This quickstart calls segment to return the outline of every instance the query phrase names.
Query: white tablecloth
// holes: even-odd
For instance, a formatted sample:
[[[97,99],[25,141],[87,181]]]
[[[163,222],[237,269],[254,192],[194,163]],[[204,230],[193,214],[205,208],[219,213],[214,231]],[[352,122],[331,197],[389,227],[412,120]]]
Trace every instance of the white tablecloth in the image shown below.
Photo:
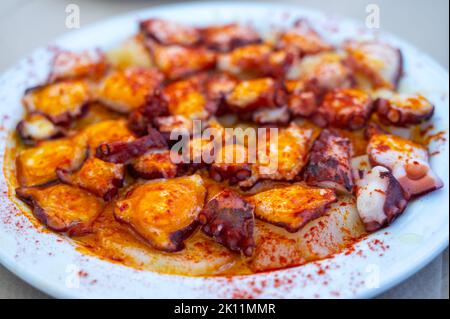
[[[65,9],[68,3],[78,4],[80,8],[81,26],[114,15],[150,6],[174,1],[153,1],[131,0],[126,1],[86,0],[1,0],[0,6],[0,72],[4,71],[16,61],[25,56],[34,48],[45,44],[53,38],[66,32],[65,21]],[[381,28],[392,32],[404,38],[430,54],[448,70],[449,60],[449,0],[435,0],[431,1],[423,0],[373,0],[369,1],[357,0],[298,0],[293,2],[328,12],[350,17],[364,21],[366,14],[365,10],[367,3],[379,4],[381,17]],[[449,260],[448,248],[443,254],[438,257],[421,271],[403,283],[383,294],[378,298],[448,298],[449,294],[448,260]],[[47,298],[47,296],[16,277],[0,265],[0,298]]]

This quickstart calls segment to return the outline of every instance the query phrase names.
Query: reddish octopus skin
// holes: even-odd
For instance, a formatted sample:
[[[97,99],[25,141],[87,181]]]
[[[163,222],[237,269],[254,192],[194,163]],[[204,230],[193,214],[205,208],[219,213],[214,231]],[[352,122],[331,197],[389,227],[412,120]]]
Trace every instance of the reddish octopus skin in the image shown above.
[[[304,178],[306,183],[313,186],[328,187],[343,192],[352,192],[354,184],[350,160],[351,158],[351,142],[346,138],[344,138],[328,130],[324,130],[314,143],[310,152],[310,158],[309,163],[304,172]]]
[[[146,179],[167,178],[173,178],[181,175],[182,170],[175,164],[171,160],[171,154],[169,150],[152,150],[141,156],[134,159],[130,164],[128,168],[129,172],[133,177]]]
[[[97,147],[96,152],[96,157],[104,161],[117,164],[122,163],[128,163],[132,159],[145,154],[149,150],[153,148],[167,148],[167,143],[163,136],[157,130],[150,128],[147,135],[130,142],[120,142],[104,143]]]
[[[378,116],[382,122],[388,125],[403,126],[416,125],[428,120],[433,116],[435,108],[428,100],[421,96],[408,96],[404,98],[399,97],[398,99],[378,98],[374,103],[374,107]],[[420,111],[418,107],[423,107]]]
[[[216,181],[220,182],[225,180],[229,180],[230,185],[233,185],[242,181],[246,180],[250,177],[252,172],[250,164],[242,164],[240,167],[231,165],[229,166],[217,166],[213,164],[210,168],[210,177]]]
[[[214,240],[228,248],[232,251],[240,252],[249,257],[253,254],[255,246],[254,233],[254,207],[242,198],[235,192],[226,188],[208,201],[203,209],[199,214],[198,219],[202,225],[202,231],[209,236],[214,238]]]
[[[300,70],[299,77],[295,80],[290,79],[291,85],[294,84],[293,88],[303,92],[313,92],[320,99],[329,91],[337,89],[351,88],[355,86],[355,78],[352,70],[346,65],[344,57],[338,53],[330,52],[326,52],[315,55],[309,56],[302,59],[298,66]]]
[[[374,122],[369,122],[364,130],[364,137],[366,140],[370,140],[372,137],[373,136],[377,134],[387,134],[389,133],[385,130],[378,124]]]
[[[303,81],[299,80],[288,80],[284,82],[284,89],[286,93],[286,103],[290,111],[293,116],[308,117],[314,114],[317,110],[319,103],[318,99],[318,95],[316,91],[308,89]]]
[[[236,24],[229,24],[209,27],[200,29],[203,44],[210,49],[221,52],[228,52],[239,47],[251,44],[257,44],[263,42],[259,36],[252,28]]]
[[[204,47],[188,47],[177,45],[160,45],[152,39],[147,39],[145,42],[146,47],[150,53],[158,69],[170,80],[180,79],[200,72],[209,70],[215,67],[217,56],[215,52],[207,49]]]
[[[172,45],[193,46],[199,43],[201,39],[201,34],[199,31],[192,27],[182,25],[175,22],[152,18],[151,19],[144,20],[139,23],[139,27],[141,32],[145,37],[150,38],[156,41],[160,44],[165,45]]]
[[[85,189],[99,197],[103,198],[104,201],[111,201],[118,193],[119,188],[123,186],[125,171],[123,165],[117,164],[107,163],[95,158],[87,157],[82,165],[78,168],[74,170],[70,170],[59,168],[56,169],[56,173],[59,180],[64,183]],[[102,184],[106,181],[106,185]]]
[[[227,73],[217,73],[209,76],[203,85],[205,93],[207,99],[211,101],[210,105],[214,106],[214,109],[209,112],[213,115],[223,115],[229,111],[226,102],[226,95],[231,92],[238,83],[238,79],[231,75]]]
[[[286,94],[281,84],[277,81],[271,78],[260,78],[246,81],[242,81],[235,86],[233,90],[228,93],[225,100],[229,108],[236,113],[246,113],[262,107],[267,108],[275,108],[284,104],[286,99]]]
[[[363,128],[366,124],[373,110],[373,103],[369,95],[363,91],[354,89],[337,89],[326,94],[317,112],[313,116],[312,120],[318,125],[325,128],[327,125],[338,128],[343,128],[353,130],[357,130]]]
[[[246,46],[236,48],[229,52],[220,54],[217,59],[217,66],[220,71],[227,72],[235,75],[250,74],[254,76],[271,76],[279,79],[284,77],[296,60],[296,56],[289,50],[284,49],[274,51],[272,47],[266,44],[251,44]]]
[[[403,74],[403,56],[401,50],[388,44],[374,41],[365,41],[359,42],[350,40],[343,45],[348,54],[347,62],[356,72],[360,72],[369,78],[375,88],[380,88],[397,89],[401,78]]]
[[[55,138],[65,136],[66,132],[64,128],[57,126],[54,124],[47,118],[43,115],[38,113],[32,113],[18,123],[16,127],[16,131],[22,142],[26,145],[34,145],[38,142]],[[47,132],[38,131],[40,128],[39,122],[42,125],[47,125]],[[37,125],[33,130],[33,120]]]
[[[148,129],[154,126],[154,122],[155,118],[169,115],[168,106],[167,100],[160,90],[155,90],[154,94],[147,97],[145,105],[144,105],[131,113],[128,118],[128,126],[130,130],[134,132],[138,136],[143,136],[148,133]]]
[[[416,197],[444,187],[443,182],[432,169],[429,162],[429,157],[427,149],[423,146],[401,137],[389,134],[375,134],[370,140],[367,148],[367,152],[370,162],[374,166],[382,166],[388,168],[408,195],[412,197]]]
[[[95,79],[97,79],[104,74],[108,67],[105,55],[101,50],[97,49],[95,50],[91,50],[83,51],[78,53],[69,51],[60,51],[56,53],[52,61],[51,70],[49,75],[48,82],[55,82],[61,80],[72,79],[84,77]]]
[[[238,183],[249,178],[252,174],[252,164],[247,162],[249,158],[248,153],[248,149],[244,145],[231,143],[226,142],[220,149],[216,151],[214,160],[209,169],[209,173],[211,178],[218,182],[228,180],[231,185]],[[230,157],[232,153],[233,158]]]
[[[408,195],[388,169],[380,166],[376,166],[370,170],[365,170],[359,171],[357,182],[357,204],[358,212],[364,224],[367,231],[372,232],[376,231],[389,225],[400,215],[401,215],[407,206],[409,199]],[[368,203],[375,203],[379,204],[380,199],[383,204],[376,207],[366,205]]]
[[[290,48],[294,50],[297,54],[302,56],[307,55],[313,55],[325,51],[329,51],[333,49],[333,47],[325,42],[322,38],[306,19],[300,19],[294,23],[294,27],[291,29],[286,31],[280,35],[276,45],[281,48]]]
[[[56,125],[67,126],[71,124],[73,120],[83,117],[87,112],[88,106],[92,99],[90,89],[86,81],[82,80],[67,80],[60,82],[40,85],[26,89],[22,101],[26,108],[29,113],[37,113],[41,114],[49,119],[53,123]],[[74,95],[72,91],[67,90],[67,87],[70,89],[72,85],[80,87],[80,89],[82,85],[84,87],[83,98],[78,104],[76,108],[72,110],[67,110],[66,112],[62,112],[58,114],[47,114],[35,107],[29,96],[33,95],[34,93],[39,91],[66,85],[66,89],[63,89],[65,95],[71,94]],[[59,95],[64,94],[60,92]]]
[[[69,236],[82,236],[92,232],[92,224],[102,211],[104,205],[103,201],[88,192],[75,187],[69,186],[55,182],[51,182],[44,185],[29,187],[20,187],[15,190],[16,196],[27,204],[32,207],[34,216],[43,224],[50,229],[56,232],[60,232],[65,233]],[[90,216],[84,221],[73,218],[62,216],[53,216],[46,211],[46,207],[41,206],[38,199],[31,193],[34,191],[46,191],[46,189],[56,188],[59,187],[69,189],[77,194],[76,195],[72,194],[68,201],[64,201],[50,204],[53,206],[62,205],[60,210],[63,214],[67,208],[80,209],[79,205],[89,204],[85,202],[78,202],[81,200],[92,201],[90,206],[88,206]],[[68,203],[70,207],[65,207],[63,206]],[[77,205],[73,205],[72,201],[75,201]],[[88,209],[83,212],[87,213]]]

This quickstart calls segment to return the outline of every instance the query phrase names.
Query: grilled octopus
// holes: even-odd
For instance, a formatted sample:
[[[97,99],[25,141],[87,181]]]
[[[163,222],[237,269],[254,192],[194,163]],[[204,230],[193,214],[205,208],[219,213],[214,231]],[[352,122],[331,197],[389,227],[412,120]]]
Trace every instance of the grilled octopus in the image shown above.
[[[335,189],[336,191],[351,193],[354,185],[351,164],[351,145],[350,141],[329,130],[324,130],[314,143],[310,152],[310,159],[304,173],[304,179],[306,183],[310,185]]]
[[[202,229],[205,234],[214,238],[219,243],[234,251],[243,253],[246,256],[250,256],[253,254],[255,243],[253,236],[254,228],[254,207],[235,192],[229,189],[226,189],[217,194],[206,203],[204,209],[199,213],[198,220],[203,225]]]

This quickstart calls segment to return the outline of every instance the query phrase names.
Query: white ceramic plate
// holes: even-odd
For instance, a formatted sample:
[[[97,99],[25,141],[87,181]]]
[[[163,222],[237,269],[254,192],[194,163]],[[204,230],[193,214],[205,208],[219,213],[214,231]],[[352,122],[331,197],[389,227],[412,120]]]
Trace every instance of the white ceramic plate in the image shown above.
[[[440,154],[432,157],[432,166],[447,185],[442,189],[423,197],[411,204],[403,215],[390,227],[373,235],[356,245],[353,251],[337,255],[333,258],[295,268],[247,276],[228,278],[194,278],[160,274],[135,270],[80,253],[68,240],[55,234],[36,229],[8,198],[5,177],[1,173],[0,180],[0,262],[17,275],[37,288],[55,297],[84,298],[140,298],[219,298],[248,297],[265,298],[372,297],[399,283],[427,264],[448,245],[449,231],[449,175],[448,170],[449,156],[448,141],[439,144]],[[272,4],[237,4],[229,3],[203,3],[163,6],[128,14],[71,32],[51,44],[74,50],[79,50],[96,46],[106,49],[116,45],[136,31],[138,20],[152,16],[165,18],[195,25],[204,25],[234,21],[251,22],[259,29],[266,30],[271,26],[287,26],[300,17],[306,17],[333,42],[337,43],[346,38],[379,37],[400,47],[404,53],[406,72],[402,86],[407,90],[418,90],[425,94],[437,107],[433,122],[437,131],[448,131],[449,105],[448,89],[449,85],[448,73],[427,56],[401,40],[389,35],[369,33],[365,28],[354,22],[324,15],[301,7]],[[7,132],[14,127],[22,113],[20,99],[25,88],[35,85],[44,79],[48,71],[48,63],[52,55],[51,47],[38,49],[0,77],[0,163],[2,167]]]

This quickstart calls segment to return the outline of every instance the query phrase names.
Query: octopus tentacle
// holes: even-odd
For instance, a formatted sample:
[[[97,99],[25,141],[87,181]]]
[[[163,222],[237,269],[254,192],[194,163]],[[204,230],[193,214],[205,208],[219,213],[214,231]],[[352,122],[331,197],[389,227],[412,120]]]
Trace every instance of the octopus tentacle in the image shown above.
[[[434,106],[425,97],[418,95],[395,94],[389,98],[378,98],[374,103],[377,114],[382,122],[389,125],[404,126],[419,124],[431,118],[434,112]]]
[[[357,182],[357,209],[367,231],[372,232],[391,224],[405,209],[409,200],[409,196],[403,189],[400,184],[390,172],[389,170],[381,166],[377,166],[371,169],[363,171]]]
[[[203,225],[202,229],[205,234],[212,237],[219,243],[236,252],[241,252],[246,256],[250,256],[253,254],[255,243],[253,235],[254,231],[254,214],[253,216],[254,207],[233,191],[226,189],[217,194],[207,202],[203,210],[199,213],[198,220]]]
[[[383,166],[389,169],[409,196],[418,196],[443,187],[443,182],[433,171],[430,166],[429,161],[428,151],[422,146],[413,142],[395,135],[385,134],[377,134],[370,139],[367,152],[372,164]]]
[[[366,124],[370,116],[373,109],[373,104],[369,95],[365,91],[354,89],[337,89],[326,94],[322,103],[315,114],[313,116],[312,120],[318,125],[324,127],[328,125],[334,127],[355,130],[363,128]]]
[[[305,182],[310,185],[331,188],[343,192],[351,192],[354,184],[353,179],[350,161],[351,151],[351,144],[349,140],[338,135],[328,130],[323,130],[319,137],[314,143],[310,153],[310,158],[309,163],[304,173]]]
[[[167,143],[163,136],[155,129],[149,129],[148,135],[129,142],[120,142],[104,143],[98,146],[96,150],[96,157],[104,161],[112,163],[127,163],[134,158],[145,154],[149,149],[156,148],[163,148],[167,147]]]

